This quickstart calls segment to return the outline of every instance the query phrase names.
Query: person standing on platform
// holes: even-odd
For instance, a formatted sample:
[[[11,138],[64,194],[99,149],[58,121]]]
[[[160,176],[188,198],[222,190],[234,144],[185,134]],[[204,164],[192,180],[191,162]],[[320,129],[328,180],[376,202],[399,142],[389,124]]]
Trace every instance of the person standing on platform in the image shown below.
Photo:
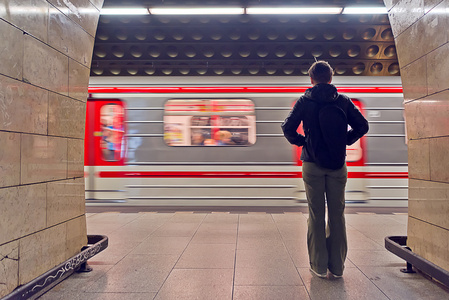
[[[347,180],[347,172],[345,160],[346,152],[346,145],[351,145],[367,133],[369,128],[368,123],[361,113],[348,97],[338,93],[336,87],[332,83],[333,69],[326,61],[317,61],[308,70],[313,87],[306,90],[304,95],[300,97],[281,126],[286,138],[291,144],[303,147],[301,155],[302,167],[302,173],[309,210],[307,241],[310,265],[310,271],[315,275],[321,278],[327,277],[327,270],[333,277],[342,277],[347,251],[347,242],[344,211],[345,205],[345,188]],[[304,135],[298,134],[297,129],[302,122]],[[325,216],[326,201],[328,209],[328,220],[326,225]]]

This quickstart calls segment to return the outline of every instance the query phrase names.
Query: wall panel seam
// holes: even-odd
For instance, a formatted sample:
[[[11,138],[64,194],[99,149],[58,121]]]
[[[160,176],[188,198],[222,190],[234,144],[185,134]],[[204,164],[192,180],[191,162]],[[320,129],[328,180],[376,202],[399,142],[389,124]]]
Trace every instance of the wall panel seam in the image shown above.
[[[49,226],[45,228],[28,234],[1,244],[0,245],[1,246],[8,244],[15,241],[19,241],[24,238],[35,235],[36,234],[52,228],[57,226],[62,225],[71,221],[79,218],[85,216],[85,212],[84,214],[71,218],[59,223]]]

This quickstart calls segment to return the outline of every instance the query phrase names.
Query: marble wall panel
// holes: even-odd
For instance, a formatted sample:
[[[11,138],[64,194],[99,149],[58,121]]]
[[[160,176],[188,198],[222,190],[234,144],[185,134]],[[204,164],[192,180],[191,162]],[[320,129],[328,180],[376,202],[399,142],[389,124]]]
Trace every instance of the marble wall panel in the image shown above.
[[[427,71],[428,77],[427,81],[428,87],[428,95],[442,91],[449,88],[449,54],[449,43],[446,44],[438,48],[431,52],[427,56]]]
[[[392,7],[389,12],[389,17],[393,33],[395,37],[399,36],[400,34],[413,24],[420,18],[424,15],[424,0],[400,0],[397,4]],[[409,9],[412,7],[414,9]]]
[[[430,147],[430,176],[433,181],[445,182],[449,183],[449,150],[448,152],[449,146],[449,136],[437,138],[430,139],[429,143]]]
[[[22,79],[22,70],[23,48],[23,32],[20,30],[1,20],[0,21],[0,35],[2,38],[2,43],[0,43],[0,61],[2,62],[0,65],[0,73],[20,80]]]
[[[66,250],[66,224],[65,223],[49,228],[23,238],[19,242],[19,254],[20,258],[19,265],[19,284],[24,284],[30,281],[54,267],[67,259]]]
[[[79,100],[85,102],[87,101],[88,93],[88,88],[90,72],[89,68],[69,58],[69,96]]]
[[[12,186],[20,184],[20,134],[16,133],[8,132],[0,132],[0,187]]]
[[[0,130],[14,131],[19,132],[46,134],[47,130],[48,96],[48,91],[30,85],[25,83],[2,76],[0,76],[0,89],[3,93],[0,93]]]
[[[61,94],[68,95],[68,57],[57,51],[45,44],[29,36],[25,36],[23,71],[23,81],[48,89]]]
[[[90,0],[90,1],[94,6],[100,10],[102,10],[100,9],[104,6],[103,5],[104,0]]]
[[[47,183],[47,200],[46,205],[48,210],[46,219],[47,227],[62,223],[68,220],[82,216],[85,214],[84,192],[84,178],[78,178],[80,179],[75,179],[51,182]]]
[[[48,1],[64,14],[72,20],[84,28],[91,36],[95,36],[97,25],[99,12],[99,8],[95,7],[89,0],[73,0],[69,2],[67,1],[50,0]]]
[[[68,170],[67,177],[69,178],[80,177],[84,177],[84,140],[78,139],[68,139]]]
[[[449,91],[445,91],[440,93],[434,94],[421,99],[405,103],[405,112],[407,123],[407,133],[409,139],[417,139],[433,137],[439,137],[449,135]]]
[[[392,7],[397,4],[400,0],[384,0],[384,3],[388,11],[391,10]]]
[[[432,262],[446,270],[449,270],[449,251],[447,251],[449,244],[448,245],[449,237],[449,230],[424,222],[413,217],[409,217],[408,221],[407,234],[408,237],[407,244],[412,250],[416,254]]]
[[[423,97],[427,95],[427,79],[426,58],[424,57],[412,63],[401,69],[401,74],[402,78],[406,78],[403,83],[403,87],[404,101],[408,101],[418,99]]]
[[[408,140],[408,161],[414,162],[409,165],[408,171],[409,178],[417,179],[430,180],[430,160],[429,155],[430,157],[429,139],[420,139],[416,140]]]
[[[48,128],[48,134],[50,135],[77,138],[84,138],[84,126],[86,103],[76,100],[54,93],[50,93],[49,96]]]
[[[19,256],[19,241],[14,241],[0,246],[0,297],[4,297],[12,290],[18,286],[18,276],[19,262],[18,264]]]
[[[449,218],[447,217],[449,214],[449,184],[447,183],[435,182],[423,180],[409,179],[409,215],[426,222],[444,228],[449,228]]]
[[[447,15],[441,12],[443,9],[443,3],[442,3],[423,16],[420,20],[412,25],[404,31],[401,35],[397,37],[397,43],[402,44],[406,43],[408,47],[399,47],[398,52],[398,57],[400,65],[403,67],[416,60],[422,57],[428,53],[446,43],[447,43],[447,35],[446,31],[440,29],[447,27]]]
[[[87,234],[86,219],[84,215],[72,220],[67,222],[67,250],[66,252],[68,257],[72,257],[81,251],[82,247],[87,245]]]
[[[54,8],[50,9],[49,30],[49,44],[66,55],[87,67],[90,67],[94,38],[85,31],[81,27],[59,11],[58,9]]]
[[[2,216],[0,219],[0,244],[2,244],[43,229],[46,225],[46,184],[36,184],[34,185],[30,185],[17,187],[5,188],[0,189],[0,211],[2,211]]]
[[[49,6],[48,2],[44,0],[6,0],[2,11],[0,7],[0,17],[3,18],[29,34],[44,42],[47,41],[48,16]]]
[[[22,133],[21,146],[21,183],[25,184],[50,181],[61,179],[65,179],[67,174],[67,139],[63,138],[23,134]]]
[[[429,11],[433,9],[438,5],[448,0],[425,0],[424,3],[424,13],[428,13]]]

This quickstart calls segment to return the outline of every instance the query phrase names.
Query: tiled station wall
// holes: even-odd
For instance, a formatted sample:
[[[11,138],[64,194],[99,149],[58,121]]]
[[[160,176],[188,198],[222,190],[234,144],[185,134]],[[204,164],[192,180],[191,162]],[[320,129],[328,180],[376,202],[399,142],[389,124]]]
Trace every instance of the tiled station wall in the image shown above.
[[[68,1],[44,0],[0,0],[0,215],[0,297],[9,293],[18,286],[26,283],[79,252],[86,243],[86,230],[83,168],[84,128],[85,106],[93,45],[100,9],[104,0],[72,0]]]
[[[406,121],[407,125],[409,164],[409,199],[408,244],[414,252],[449,271],[449,82],[449,0],[436,0],[432,1],[416,0],[384,0],[389,11],[390,21],[395,38],[404,91]]]

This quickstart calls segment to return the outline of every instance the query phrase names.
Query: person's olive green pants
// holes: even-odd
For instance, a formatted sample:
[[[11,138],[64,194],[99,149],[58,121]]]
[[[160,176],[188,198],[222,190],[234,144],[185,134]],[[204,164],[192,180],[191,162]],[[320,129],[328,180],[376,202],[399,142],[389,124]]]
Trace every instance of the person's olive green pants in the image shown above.
[[[347,170],[345,164],[341,169],[333,170],[320,167],[314,163],[308,162],[303,162],[302,172],[309,209],[308,229],[307,240],[310,265],[313,270],[319,273],[326,273],[327,269],[335,275],[342,275],[347,252],[347,242],[344,211],[345,205],[345,188],[347,180]],[[328,221],[326,227],[325,220],[325,204],[326,200],[328,209]]]

